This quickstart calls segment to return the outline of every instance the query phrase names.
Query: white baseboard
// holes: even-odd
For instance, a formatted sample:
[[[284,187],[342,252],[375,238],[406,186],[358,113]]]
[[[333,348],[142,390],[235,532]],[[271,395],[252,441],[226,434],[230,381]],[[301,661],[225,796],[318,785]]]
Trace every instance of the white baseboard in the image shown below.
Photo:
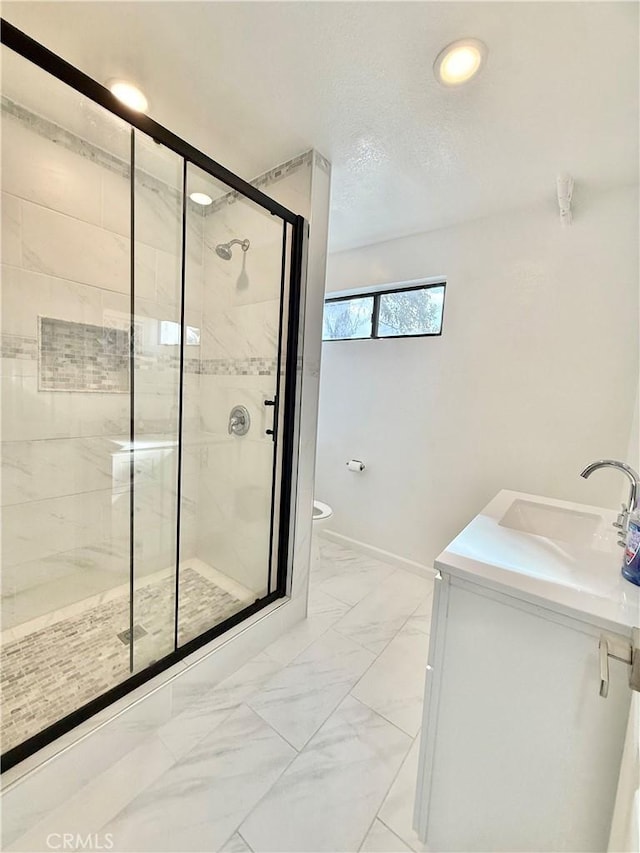
[[[318,530],[318,535],[336,543],[363,553],[373,558],[413,573],[431,579],[437,574],[435,569],[368,544],[327,529]]]

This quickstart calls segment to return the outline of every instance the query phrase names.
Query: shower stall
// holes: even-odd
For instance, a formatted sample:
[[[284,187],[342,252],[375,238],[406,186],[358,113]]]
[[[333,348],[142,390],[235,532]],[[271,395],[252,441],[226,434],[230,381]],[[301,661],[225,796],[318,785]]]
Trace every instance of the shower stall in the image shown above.
[[[295,485],[300,297],[305,256],[306,221],[236,176],[152,120],[123,106],[106,89],[8,24],[2,23],[2,486],[1,643],[3,768],[9,767],[205,643],[287,593]]]

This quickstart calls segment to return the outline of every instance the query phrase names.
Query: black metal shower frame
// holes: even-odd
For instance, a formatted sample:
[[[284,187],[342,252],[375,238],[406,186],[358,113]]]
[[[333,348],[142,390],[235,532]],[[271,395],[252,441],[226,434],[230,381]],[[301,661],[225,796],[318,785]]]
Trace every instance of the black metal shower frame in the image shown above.
[[[133,318],[135,311],[134,246],[134,216],[135,128],[183,157],[182,218],[182,241],[180,377],[178,423],[176,590],[179,578],[180,532],[180,502],[183,426],[183,398],[185,273],[186,167],[191,163],[283,221],[283,263],[286,256],[287,225],[290,226],[290,260],[289,281],[285,281],[284,264],[281,279],[281,317],[277,364],[277,404],[274,408],[274,484],[278,454],[281,458],[278,530],[274,529],[275,503],[271,508],[271,549],[269,557],[269,583],[266,595],[232,616],[181,646],[177,645],[177,594],[174,651],[109,690],[3,754],[0,759],[0,769],[4,772],[195,651],[286,594],[292,550],[294,514],[293,510],[296,451],[296,412],[299,399],[297,381],[301,294],[303,282],[303,261],[308,230],[306,220],[277,202],[149,117],[128,108],[105,87],[0,17],[0,42],[5,46],[131,125],[131,293],[132,327],[130,337],[130,356],[134,358]],[[130,548],[133,549],[134,427],[133,407],[134,373],[131,369],[130,466]],[[133,654],[133,597],[131,593],[130,616],[130,649]],[[283,318],[286,303],[286,349],[283,365]],[[132,549],[130,555],[130,581],[132,594],[134,565]],[[271,566],[274,548],[277,554],[276,566]],[[284,376],[284,401],[280,396]],[[272,590],[272,575],[275,568],[275,585]]]

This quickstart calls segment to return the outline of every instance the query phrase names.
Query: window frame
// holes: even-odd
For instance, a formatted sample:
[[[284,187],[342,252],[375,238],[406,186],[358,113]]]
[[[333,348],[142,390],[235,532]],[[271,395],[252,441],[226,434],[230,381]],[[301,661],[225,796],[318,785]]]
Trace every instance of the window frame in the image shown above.
[[[340,296],[325,298],[324,304],[373,297],[373,306],[371,318],[371,335],[346,338],[322,338],[322,342],[370,340],[390,340],[427,337],[440,337],[443,331],[447,284],[445,280],[434,282],[427,282],[405,286],[388,287],[374,290],[363,290]],[[443,298],[440,327],[439,332],[429,332],[409,334],[387,335],[379,335],[380,297],[389,294],[403,293],[420,290],[426,290],[443,287]]]

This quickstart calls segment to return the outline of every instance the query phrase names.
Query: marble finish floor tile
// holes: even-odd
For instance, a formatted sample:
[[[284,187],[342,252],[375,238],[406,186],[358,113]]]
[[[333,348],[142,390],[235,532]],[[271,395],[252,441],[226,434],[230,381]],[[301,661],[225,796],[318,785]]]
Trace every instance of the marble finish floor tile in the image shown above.
[[[76,730],[2,775],[2,795],[0,801],[2,839],[0,849],[5,849],[40,823],[43,827],[84,789],[95,783],[97,791],[106,799],[112,798],[109,781],[112,767],[130,756],[153,735],[157,720],[164,717],[162,690],[158,690],[136,703],[135,698],[141,698],[144,687],[132,691],[134,704],[126,709],[121,705],[118,726],[100,725],[110,719],[113,709],[106,709],[83,723]],[[82,739],[82,744],[76,748],[74,737]],[[156,757],[162,750],[155,753],[151,745],[150,754]]]
[[[360,557],[357,561],[353,561],[347,564],[340,564],[340,570],[336,570],[329,576],[323,579],[322,573],[313,575],[311,579],[312,584],[316,583],[319,590],[333,597],[350,605],[355,605],[379,586],[396,571],[393,566],[377,561]]]
[[[349,696],[340,705],[239,829],[242,835],[254,851],[354,851],[358,850],[411,743],[410,738],[361,703]]]
[[[342,601],[320,590],[314,583],[310,585],[308,600],[308,615],[334,615],[339,618],[343,616],[353,606]]]
[[[380,820],[376,818],[360,849],[364,853],[411,853],[411,849],[403,842],[389,829]]]
[[[330,541],[318,536],[319,559],[312,567],[310,589],[324,592],[352,606],[356,604],[378,584],[391,575],[396,570],[393,566]]]
[[[313,563],[312,572],[318,584],[329,577],[343,572],[357,566],[363,559],[363,555],[320,536],[313,534],[317,541],[317,549],[318,559]]]
[[[421,725],[425,678],[428,653],[429,636],[410,624],[409,619],[352,690],[351,694],[407,733],[410,737],[415,737]]]
[[[171,691],[172,717],[156,731],[158,736],[176,758],[182,757],[226,719],[246,700],[258,691],[265,682],[281,669],[280,663],[263,653],[262,652],[212,688],[208,688],[201,682],[190,677],[190,672],[172,682],[168,687]],[[194,675],[198,675],[196,666]]]
[[[239,833],[235,833],[223,847],[219,853],[252,853],[251,849]]]
[[[420,738],[417,736],[378,814],[380,820],[398,836],[406,844],[417,853],[423,853],[427,848],[423,845],[413,827],[413,818],[418,766]]]
[[[297,754],[278,734],[247,706],[242,706],[192,751],[174,765],[101,831],[113,833],[114,851],[133,851],[153,853],[157,851],[216,851],[222,847],[257,803],[269,790]]]
[[[283,665],[287,664],[316,640],[349,611],[351,606],[317,590],[310,590],[307,618],[299,623],[267,647],[265,653]]]
[[[415,615],[410,617],[404,625],[407,626],[426,635],[430,635],[431,619],[430,613],[429,615]]]
[[[309,739],[325,721],[374,660],[375,656],[348,638],[340,636],[330,629],[269,681],[248,703],[256,712],[297,749],[301,749]]]
[[[48,850],[47,838],[52,833],[65,833],[72,827],[74,832],[87,837],[110,821],[142,791],[153,783],[174,764],[174,757],[156,736],[150,736],[103,773],[82,787],[80,791],[15,842],[4,849],[15,851],[29,851]]]
[[[427,634],[430,634],[432,616],[433,598],[433,592],[431,592],[427,598],[422,600],[412,615],[409,620],[409,624],[417,629],[422,631]],[[433,582],[429,581],[433,586]]]
[[[422,599],[413,615],[417,617],[422,616],[431,617],[433,602],[433,594],[435,583],[435,574],[433,578],[427,578],[426,580],[430,587],[431,593],[429,597]]]
[[[431,594],[430,582],[418,576],[401,570],[397,570],[378,585],[337,623],[334,630],[342,635],[347,636],[376,654],[380,653],[414,612],[419,604]]]

